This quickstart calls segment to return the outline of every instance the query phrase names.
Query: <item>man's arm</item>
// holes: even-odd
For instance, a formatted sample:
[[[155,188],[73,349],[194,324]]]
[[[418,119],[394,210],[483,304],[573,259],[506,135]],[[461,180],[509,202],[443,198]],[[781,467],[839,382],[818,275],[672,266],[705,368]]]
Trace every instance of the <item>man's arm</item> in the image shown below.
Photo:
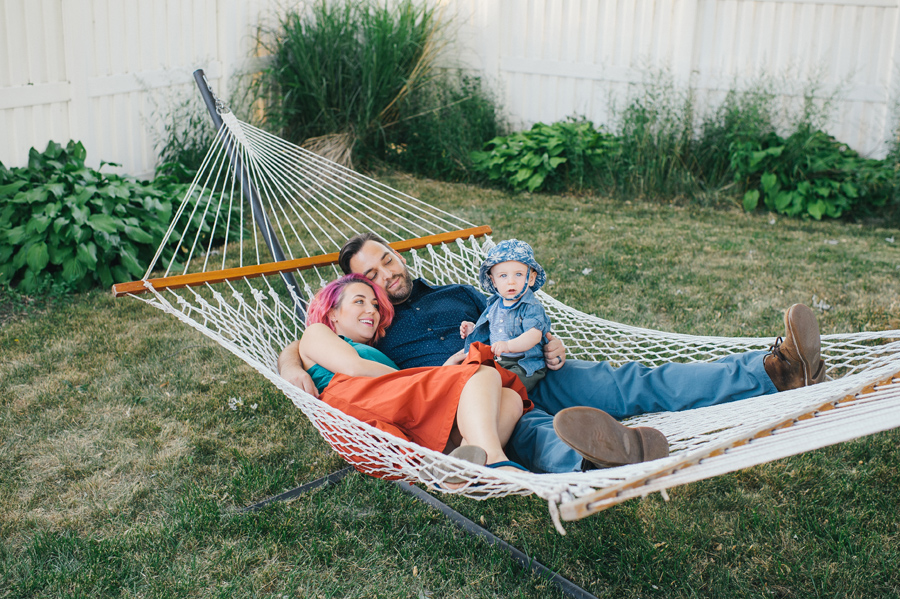
[[[303,369],[299,353],[299,339],[288,345],[280,354],[278,360],[278,373],[289,382],[300,388],[314,397],[318,397],[318,392],[309,374]]]
[[[562,367],[566,359],[565,352],[565,348],[562,342],[557,338],[548,332],[546,334],[547,342],[543,348],[545,362],[548,369],[553,370],[557,370]]]

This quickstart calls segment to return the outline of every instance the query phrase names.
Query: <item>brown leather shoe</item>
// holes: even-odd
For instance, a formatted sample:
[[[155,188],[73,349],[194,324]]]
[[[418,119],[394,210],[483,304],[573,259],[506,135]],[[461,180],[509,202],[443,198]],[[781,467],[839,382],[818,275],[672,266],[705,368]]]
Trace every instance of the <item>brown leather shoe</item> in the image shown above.
[[[784,320],[786,331],[784,338],[778,337],[775,343],[770,348],[770,353],[764,357],[764,367],[778,391],[793,389],[821,382],[825,375],[825,363],[820,357],[820,336],[816,317],[810,308],[801,304],[794,304],[785,313]]]
[[[584,407],[573,407],[564,409],[555,415],[553,423],[557,435],[584,458],[601,468],[612,467],[663,458],[669,455],[668,441],[659,430],[647,427],[630,428],[623,425],[608,414],[596,408]]]

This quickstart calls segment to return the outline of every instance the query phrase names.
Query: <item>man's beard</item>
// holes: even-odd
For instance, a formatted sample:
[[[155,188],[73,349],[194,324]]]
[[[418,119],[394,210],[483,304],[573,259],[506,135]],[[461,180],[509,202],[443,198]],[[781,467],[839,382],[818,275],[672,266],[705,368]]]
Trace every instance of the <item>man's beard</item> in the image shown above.
[[[411,294],[412,290],[412,280],[408,271],[404,271],[402,275],[397,275],[403,281],[399,287],[391,290],[385,289],[389,299],[393,305],[401,304],[407,300]],[[392,278],[389,283],[394,282]]]

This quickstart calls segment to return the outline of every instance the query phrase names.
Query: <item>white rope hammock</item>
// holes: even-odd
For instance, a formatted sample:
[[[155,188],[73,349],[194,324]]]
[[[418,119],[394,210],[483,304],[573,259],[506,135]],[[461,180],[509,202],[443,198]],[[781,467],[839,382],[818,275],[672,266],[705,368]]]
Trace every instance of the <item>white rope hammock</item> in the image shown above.
[[[276,370],[279,352],[303,333],[302,301],[340,273],[333,264],[341,244],[354,234],[372,229],[401,250],[411,249],[409,270],[435,284],[460,283],[477,286],[478,265],[493,243],[490,237],[479,237],[485,230],[242,122],[226,111],[223,125],[143,281],[114,286],[116,295],[132,295],[169,313],[222,345],[263,374],[301,409],[332,447],[361,471],[383,477],[433,485],[452,473],[469,481],[457,493],[480,499],[513,494],[535,494],[547,500],[553,520],[580,518],[630,498],[695,481],[900,426],[900,330],[826,335],[822,339],[822,355],[833,380],[811,387],[689,411],[643,415],[628,422],[656,427],[670,440],[671,456],[657,461],[583,473],[545,474],[502,472],[460,461],[386,434],[337,411],[282,379]],[[552,320],[554,333],[564,341],[570,358],[659,365],[672,361],[709,361],[733,353],[767,348],[774,339],[707,337],[668,333],[618,324],[579,312],[541,292],[537,293]],[[274,263],[263,235],[254,223],[252,201],[256,198],[285,257]],[[437,476],[423,465],[437,461],[446,475]],[[203,230],[187,225],[204,221]]]

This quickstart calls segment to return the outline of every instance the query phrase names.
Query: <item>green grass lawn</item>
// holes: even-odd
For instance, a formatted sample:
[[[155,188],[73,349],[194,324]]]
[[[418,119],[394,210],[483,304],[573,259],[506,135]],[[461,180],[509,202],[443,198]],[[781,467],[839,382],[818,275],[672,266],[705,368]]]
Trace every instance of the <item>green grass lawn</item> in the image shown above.
[[[251,368],[198,333],[136,300],[112,298],[105,290],[38,307],[6,303],[0,335],[0,597],[558,597],[556,588],[520,569],[508,556],[472,539],[389,483],[353,473],[335,486],[317,489],[294,501],[244,515],[236,509],[342,468],[343,464],[294,406]],[[780,334],[783,309],[796,301],[817,305],[822,333],[900,328],[900,231],[869,225],[791,220],[765,214],[593,197],[519,195],[396,175],[385,182],[494,230],[494,240],[517,236],[532,243],[552,282],[544,290],[583,311],[628,324],[696,334],[770,336]],[[656,495],[620,505],[581,521],[566,523],[567,536],[556,534],[543,501],[530,496],[483,501],[441,497],[462,513],[599,597],[883,597],[900,595],[900,431],[894,431],[670,490],[668,503]]]

